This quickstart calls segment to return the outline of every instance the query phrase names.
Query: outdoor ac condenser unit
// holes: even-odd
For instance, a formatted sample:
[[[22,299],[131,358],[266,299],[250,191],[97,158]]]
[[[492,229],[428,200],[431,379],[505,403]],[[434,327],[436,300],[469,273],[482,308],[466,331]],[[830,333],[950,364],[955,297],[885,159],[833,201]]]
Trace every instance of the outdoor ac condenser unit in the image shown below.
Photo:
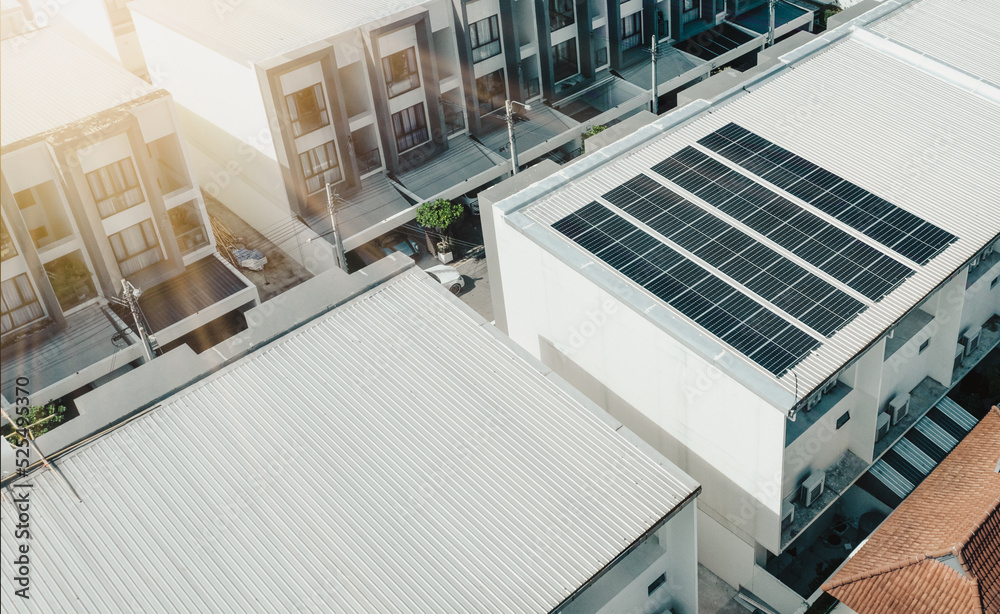
[[[791,502],[786,501],[782,503],[782,508],[781,529],[784,530],[794,523],[794,507]]]
[[[885,413],[880,413],[877,419],[876,437],[876,441],[879,441],[888,434],[891,424],[891,420],[889,414]]]
[[[806,507],[810,507],[823,493],[825,482],[825,472],[819,471],[812,473],[803,483],[801,488],[800,495],[802,504]]]
[[[959,342],[965,347],[964,355],[968,356],[978,348],[981,334],[981,327],[972,327],[962,334]]]
[[[888,412],[891,417],[891,424],[895,425],[902,421],[907,415],[909,410],[910,396],[909,394],[903,394],[895,397],[889,401],[888,408]]]

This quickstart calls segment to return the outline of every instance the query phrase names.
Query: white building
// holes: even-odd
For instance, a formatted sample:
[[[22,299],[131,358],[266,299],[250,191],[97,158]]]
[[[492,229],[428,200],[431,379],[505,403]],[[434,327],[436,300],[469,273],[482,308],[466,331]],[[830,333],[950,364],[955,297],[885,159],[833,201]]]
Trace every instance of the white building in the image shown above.
[[[98,412],[140,412],[138,416],[64,453],[50,451],[67,483],[45,469],[4,480],[0,598],[4,612],[280,612],[435,612],[698,613],[694,504],[700,486],[448,293],[404,256],[395,255],[351,277],[332,269],[277,297],[280,314],[267,303],[255,309],[257,326],[201,356],[178,350],[161,358],[170,369],[147,364],[80,400]],[[30,600],[14,596],[18,513],[7,513],[30,481]],[[173,395],[156,392],[194,366],[208,364],[212,371]],[[308,322],[274,339],[286,320]],[[404,270],[376,287],[388,264]],[[338,306],[325,314],[306,313],[313,304]]]
[[[976,25],[990,3],[982,0],[955,5],[941,0],[892,1],[784,56],[779,64],[710,101],[699,100],[504,199],[484,218],[498,326],[705,486],[699,501],[699,551],[702,562],[726,581],[762,598],[778,611],[791,613],[802,607],[808,595],[794,594],[764,569],[770,561],[811,541],[839,514],[855,519],[870,507],[904,498],[933,467],[934,449],[917,449],[907,430],[948,431],[952,446],[975,422],[965,410],[941,398],[997,341],[996,317],[1000,312],[1000,184],[996,170],[1000,155],[1000,40]],[[841,496],[864,475],[861,486],[878,495]]]
[[[14,31],[2,43],[2,121],[0,125],[2,173],[2,278],[3,396],[12,401],[15,378],[30,377],[32,403],[46,403],[118,374],[144,355],[136,332],[107,308],[121,294],[123,278],[146,291],[141,306],[160,344],[168,345],[213,320],[259,303],[256,287],[216,255],[215,240],[196,177],[191,168],[172,98],[114,63],[93,55],[50,29]]]

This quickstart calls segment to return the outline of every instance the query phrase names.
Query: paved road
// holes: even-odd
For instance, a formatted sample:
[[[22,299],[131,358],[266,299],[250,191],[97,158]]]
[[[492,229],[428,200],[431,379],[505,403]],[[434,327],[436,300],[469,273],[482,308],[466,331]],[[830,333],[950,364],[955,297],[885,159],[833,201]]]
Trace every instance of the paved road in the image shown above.
[[[470,250],[464,255],[463,259],[453,264],[464,275],[466,284],[464,290],[458,297],[486,319],[492,322],[494,318],[488,271],[484,248],[480,246]]]

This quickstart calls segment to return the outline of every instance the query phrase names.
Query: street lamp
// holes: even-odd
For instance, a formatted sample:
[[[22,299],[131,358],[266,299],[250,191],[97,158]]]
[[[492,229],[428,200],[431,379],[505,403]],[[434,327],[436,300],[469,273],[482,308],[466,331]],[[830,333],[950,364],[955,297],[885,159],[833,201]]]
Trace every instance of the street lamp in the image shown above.
[[[507,123],[510,149],[511,154],[512,176],[518,172],[518,164],[515,144],[514,127],[514,122],[513,105],[516,104],[524,108],[526,111],[531,109],[530,105],[507,99],[505,102],[505,119]]]

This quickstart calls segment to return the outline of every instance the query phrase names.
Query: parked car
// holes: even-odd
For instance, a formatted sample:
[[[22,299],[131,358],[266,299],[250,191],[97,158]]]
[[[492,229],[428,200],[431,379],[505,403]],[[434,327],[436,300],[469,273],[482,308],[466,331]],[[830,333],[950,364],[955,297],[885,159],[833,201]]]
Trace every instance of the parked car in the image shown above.
[[[465,281],[461,273],[454,267],[442,264],[425,269],[425,272],[442,285],[449,289],[453,294],[458,295],[464,287]]]
[[[404,235],[396,233],[392,233],[383,237],[379,240],[378,244],[384,255],[388,256],[395,252],[400,252],[411,257],[414,261],[418,261],[420,257],[420,246],[408,237]]]

